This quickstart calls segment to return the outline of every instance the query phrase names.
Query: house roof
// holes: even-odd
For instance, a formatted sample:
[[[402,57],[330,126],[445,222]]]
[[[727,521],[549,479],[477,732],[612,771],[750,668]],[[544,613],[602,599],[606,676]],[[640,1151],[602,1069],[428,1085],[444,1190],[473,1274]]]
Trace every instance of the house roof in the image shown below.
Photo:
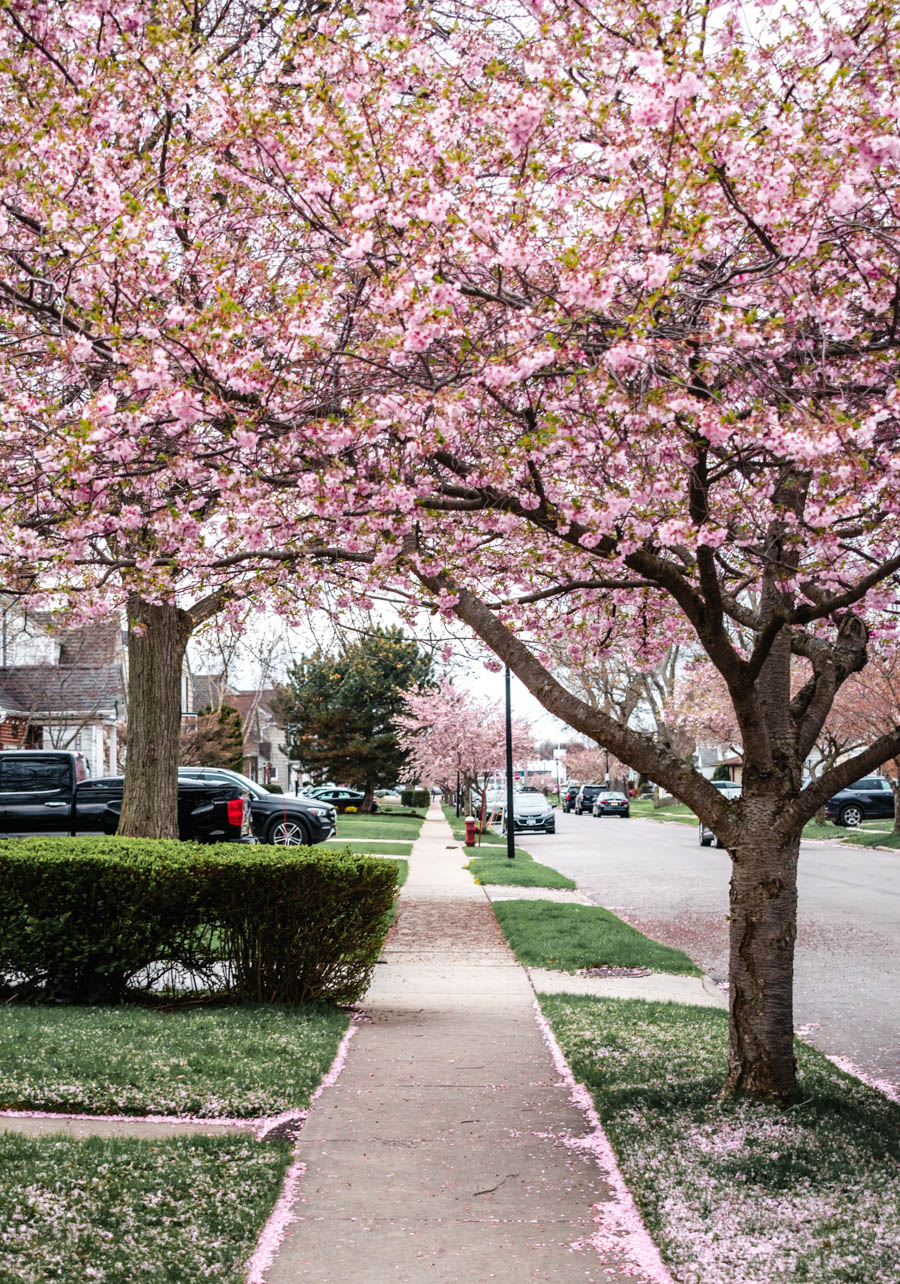
[[[73,667],[81,667],[116,664],[120,660],[123,648],[121,623],[117,617],[111,617],[74,628],[65,627],[60,621],[60,617],[45,613],[33,613],[30,617],[39,628],[53,638],[60,646],[59,665]]]
[[[13,714],[27,717],[75,714],[88,717],[115,713],[117,700],[121,708],[125,698],[121,667],[112,663],[90,666],[60,666],[43,664],[0,668],[0,710],[6,716]]]

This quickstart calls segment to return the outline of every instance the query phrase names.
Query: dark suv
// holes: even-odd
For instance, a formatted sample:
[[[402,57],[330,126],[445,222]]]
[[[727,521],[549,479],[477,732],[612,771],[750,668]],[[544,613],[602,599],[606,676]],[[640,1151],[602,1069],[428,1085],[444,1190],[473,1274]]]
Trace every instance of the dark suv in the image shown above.
[[[598,784],[584,784],[580,789],[575,799],[573,809],[576,815],[592,814],[593,805],[598,796],[605,791],[606,786]]]
[[[567,813],[572,810],[580,788],[579,784],[571,784],[564,789],[562,796],[562,810]]]
[[[334,835],[336,831],[335,807],[322,799],[271,793],[258,783],[239,773],[224,768],[202,767],[179,767],[179,778],[215,782],[238,783],[249,795],[253,833],[262,842],[280,845],[314,845]]]
[[[844,827],[858,827],[864,820],[879,818],[893,818],[895,811],[893,790],[888,780],[877,775],[859,780],[830,798],[825,806],[825,817]]]

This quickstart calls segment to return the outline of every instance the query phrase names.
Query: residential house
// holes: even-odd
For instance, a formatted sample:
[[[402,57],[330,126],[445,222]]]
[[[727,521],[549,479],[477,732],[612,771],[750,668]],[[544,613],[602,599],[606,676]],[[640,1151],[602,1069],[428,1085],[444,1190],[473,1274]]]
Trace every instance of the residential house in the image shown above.
[[[115,618],[76,628],[64,627],[56,617],[23,611],[14,598],[0,598],[0,748],[67,749],[85,754],[93,775],[115,774],[119,769],[126,714],[126,664],[120,624]]]
[[[286,793],[293,786],[292,764],[282,748],[285,738],[285,728],[271,708],[277,692],[272,687],[239,692],[230,689],[223,674],[194,674],[192,681],[193,710],[231,706],[237,710],[241,718],[243,737],[243,774],[263,784],[279,784]]]

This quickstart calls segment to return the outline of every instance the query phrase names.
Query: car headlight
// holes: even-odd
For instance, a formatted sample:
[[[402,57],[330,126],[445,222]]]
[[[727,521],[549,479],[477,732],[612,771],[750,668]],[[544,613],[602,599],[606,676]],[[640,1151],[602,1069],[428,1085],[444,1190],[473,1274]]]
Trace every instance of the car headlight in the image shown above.
[[[310,806],[307,810],[318,816],[328,817],[330,815],[334,816],[334,809],[322,807]]]

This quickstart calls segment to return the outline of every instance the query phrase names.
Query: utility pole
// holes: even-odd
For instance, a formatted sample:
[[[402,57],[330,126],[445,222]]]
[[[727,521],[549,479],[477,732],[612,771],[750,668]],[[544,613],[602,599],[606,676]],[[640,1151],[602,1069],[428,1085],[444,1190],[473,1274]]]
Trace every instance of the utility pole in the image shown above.
[[[506,817],[507,839],[507,857],[513,860],[515,856],[513,763],[511,711],[511,679],[510,670],[507,665],[505,673],[506,719],[505,731],[506,735]]]

